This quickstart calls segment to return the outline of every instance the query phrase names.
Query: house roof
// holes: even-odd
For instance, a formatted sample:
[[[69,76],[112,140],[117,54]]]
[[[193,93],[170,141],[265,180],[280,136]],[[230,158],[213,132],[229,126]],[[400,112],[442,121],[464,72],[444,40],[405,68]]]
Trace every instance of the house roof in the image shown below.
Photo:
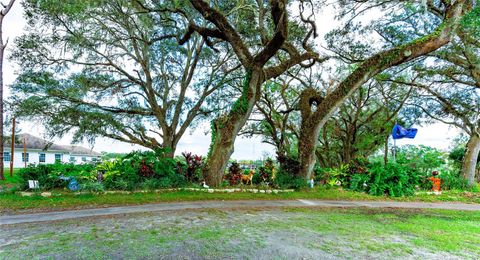
[[[73,155],[82,155],[97,156],[101,156],[101,154],[90,149],[84,147],[71,145],[59,145],[54,143],[32,135],[24,133],[25,134],[20,134],[16,135],[16,140],[14,145],[16,149],[23,149],[24,145],[23,144],[23,139],[25,139],[25,144],[27,149],[33,149],[47,151],[59,151],[72,154]],[[6,138],[4,147],[7,149],[11,146],[11,138]]]

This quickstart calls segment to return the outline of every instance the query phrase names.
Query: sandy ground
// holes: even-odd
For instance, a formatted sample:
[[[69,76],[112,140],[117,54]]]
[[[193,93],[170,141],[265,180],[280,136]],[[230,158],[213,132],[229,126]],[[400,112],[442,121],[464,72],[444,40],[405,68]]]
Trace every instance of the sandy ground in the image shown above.
[[[126,214],[37,223],[29,223],[0,226],[0,259],[192,259],[382,259],[452,259],[475,258],[472,254],[444,252],[415,246],[410,234],[401,232],[386,234],[379,238],[375,233],[363,238],[334,229],[339,219],[329,219],[330,213],[334,209],[293,209],[265,208],[263,209],[226,209],[184,210]]]

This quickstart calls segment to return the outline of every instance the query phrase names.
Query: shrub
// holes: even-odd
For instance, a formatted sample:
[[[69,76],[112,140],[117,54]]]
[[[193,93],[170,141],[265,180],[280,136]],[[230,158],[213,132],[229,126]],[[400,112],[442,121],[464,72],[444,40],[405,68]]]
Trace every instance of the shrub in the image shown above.
[[[82,183],[81,189],[82,191],[97,192],[104,192],[105,190],[105,188],[102,183],[96,182],[87,182],[83,184]]]
[[[416,169],[416,171],[424,175],[430,175],[432,171],[444,166],[447,161],[447,154],[435,148],[430,147],[422,145],[418,146],[410,145],[406,145],[399,148],[397,155],[396,163],[403,166],[413,169]]]
[[[345,164],[346,165],[341,165],[340,167],[334,168],[322,168],[318,167],[314,169],[316,180],[320,181],[320,183],[331,187],[336,186],[338,182],[342,185],[344,186],[347,184],[350,177],[349,172],[348,174],[349,169],[349,165]]]
[[[185,176],[188,182],[198,182],[200,179],[201,175],[200,170],[203,164],[202,157],[203,156],[193,155],[192,153],[188,153],[184,152],[182,154],[185,159],[186,165],[186,169]]]
[[[225,177],[226,180],[228,180],[229,184],[232,186],[236,185],[240,183],[242,174],[242,170],[237,162],[232,162],[228,169],[228,173]]]
[[[368,174],[354,174],[351,179],[350,181],[349,188],[354,191],[364,192],[368,192],[368,190],[367,188],[370,182],[370,175]]]
[[[367,173],[369,165],[369,163],[368,159],[361,157],[357,157],[353,159],[352,160],[348,165],[348,169],[346,170],[349,176],[353,175],[354,174],[362,174]]]
[[[254,183],[269,183],[271,180],[274,169],[274,163],[272,159],[268,158],[265,162],[264,165],[259,168],[259,172],[254,175]]]
[[[375,163],[371,165],[368,174],[357,174],[353,175],[350,184],[350,189],[357,191],[364,191],[370,193],[368,194],[379,196],[386,195],[394,197],[409,196],[414,194],[415,188],[418,184],[420,179],[418,172],[402,165],[395,163],[388,163],[387,165],[383,165],[380,163]]]
[[[307,181],[303,178],[295,176],[293,176],[289,173],[286,172],[281,169],[277,172],[274,182],[274,186],[283,189],[292,189],[299,190],[307,187],[308,185]]]
[[[441,171],[438,177],[441,179],[441,189],[444,190],[466,190],[470,188],[468,184],[468,181],[463,178],[460,174],[460,171],[456,170],[453,170],[449,171]],[[429,189],[431,189],[431,184],[430,182]]]
[[[129,160],[126,164],[123,159],[116,159],[113,161],[106,161],[97,166],[97,170],[102,171],[103,173],[103,183],[105,188],[115,190],[134,190],[141,181],[141,177],[137,174],[137,170]]]
[[[154,152],[133,152],[121,159],[117,159],[110,162],[105,162],[97,166],[97,170],[102,170],[104,173],[104,184],[107,189],[134,190],[139,188],[148,189],[179,187],[186,184],[185,177],[179,173],[177,162],[173,159],[165,156],[165,150],[158,150]]]
[[[18,173],[21,179],[22,189],[28,189],[28,180],[38,180],[41,189],[46,189],[46,190],[58,188],[65,188],[69,182],[60,179],[61,176],[68,177],[72,177],[76,178],[79,183],[86,183],[95,180],[95,178],[92,174],[94,167],[93,165],[87,164],[76,165],[72,164],[62,164],[59,163],[55,164],[51,164],[29,165],[25,168],[20,169]]]
[[[278,155],[277,159],[280,165],[280,168],[286,173],[291,176],[293,176],[297,175],[300,170],[300,164],[297,158],[292,156],[290,156],[280,155],[282,154]]]

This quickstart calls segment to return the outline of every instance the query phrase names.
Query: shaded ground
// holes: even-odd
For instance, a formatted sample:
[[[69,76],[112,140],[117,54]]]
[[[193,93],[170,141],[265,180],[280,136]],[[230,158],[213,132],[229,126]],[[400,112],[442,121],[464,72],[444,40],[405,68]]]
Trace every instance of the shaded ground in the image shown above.
[[[222,209],[166,211],[49,222],[0,226],[0,259],[50,258],[57,259],[84,259],[99,258],[128,259],[233,259],[303,259],[372,258],[376,259],[407,258],[443,258],[450,259],[469,258],[473,259],[480,254],[480,212],[426,210],[293,208],[276,209],[244,209],[232,210]]]

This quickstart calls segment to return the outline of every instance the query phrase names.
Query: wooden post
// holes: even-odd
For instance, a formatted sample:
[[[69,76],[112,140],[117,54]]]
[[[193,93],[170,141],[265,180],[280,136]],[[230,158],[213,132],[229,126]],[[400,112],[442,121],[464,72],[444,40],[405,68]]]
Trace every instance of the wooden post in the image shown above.
[[[10,177],[14,176],[13,175],[14,159],[14,153],[15,135],[15,126],[16,122],[15,117],[13,117],[12,121],[12,128],[11,143],[11,147],[10,164]]]
[[[25,169],[27,166],[27,160],[26,145],[26,139],[24,134],[23,138],[23,142],[24,154],[24,159]]]

